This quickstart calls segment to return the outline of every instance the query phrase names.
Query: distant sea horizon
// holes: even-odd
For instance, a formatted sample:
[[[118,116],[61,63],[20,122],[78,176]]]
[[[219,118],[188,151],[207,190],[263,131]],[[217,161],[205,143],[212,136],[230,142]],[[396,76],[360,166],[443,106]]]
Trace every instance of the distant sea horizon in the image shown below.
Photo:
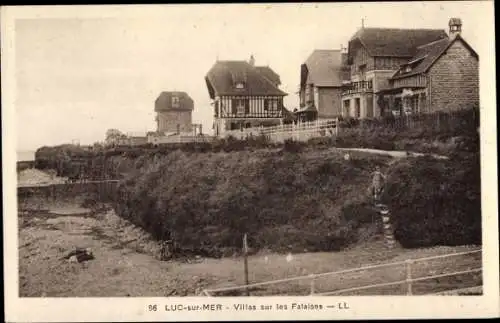
[[[17,151],[17,161],[34,161],[35,159],[35,150],[21,150]]]

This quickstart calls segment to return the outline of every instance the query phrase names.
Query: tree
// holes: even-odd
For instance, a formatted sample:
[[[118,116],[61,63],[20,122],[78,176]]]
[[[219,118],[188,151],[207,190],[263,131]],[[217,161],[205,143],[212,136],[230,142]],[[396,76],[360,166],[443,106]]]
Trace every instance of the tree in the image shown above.
[[[108,129],[106,132],[106,138],[105,140],[107,144],[113,143],[119,139],[123,138],[126,136],[122,132],[116,129]]]

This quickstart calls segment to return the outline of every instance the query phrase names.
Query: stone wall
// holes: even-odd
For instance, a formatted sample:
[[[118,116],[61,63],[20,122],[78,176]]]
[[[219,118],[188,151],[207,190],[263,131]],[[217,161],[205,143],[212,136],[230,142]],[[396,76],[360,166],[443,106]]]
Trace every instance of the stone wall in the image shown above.
[[[180,110],[173,110],[171,111],[166,111],[158,112],[158,131],[163,132],[177,132],[179,127],[180,132],[192,132],[192,112],[187,110],[184,111]]]
[[[430,87],[431,110],[435,111],[452,111],[467,107],[478,106],[479,102],[479,78],[478,59],[473,55],[462,41],[456,40],[445,54],[440,57],[430,69],[429,74],[431,82]]]

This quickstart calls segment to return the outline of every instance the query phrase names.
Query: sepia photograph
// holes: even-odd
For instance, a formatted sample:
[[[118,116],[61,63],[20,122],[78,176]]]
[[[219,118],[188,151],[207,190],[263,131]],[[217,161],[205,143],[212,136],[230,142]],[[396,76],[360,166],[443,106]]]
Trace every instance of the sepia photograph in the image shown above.
[[[367,317],[367,301],[355,302],[360,295],[385,304],[394,296],[394,304],[380,307],[389,319],[390,310],[417,318],[415,296],[419,296],[421,317],[432,317],[435,305],[457,316],[465,305],[476,309],[475,317],[499,315],[496,150],[496,115],[493,8],[492,1],[421,2],[220,4],[110,6],[2,7],[2,173],[4,197],[4,263],[13,280],[6,286],[6,304],[13,320],[84,320],[61,310],[56,319],[20,306],[25,303],[49,301],[56,310],[65,301],[102,303],[114,299],[115,321],[130,313],[149,320],[183,320],[196,313],[250,320],[260,319],[307,318]],[[396,300],[402,299],[406,307],[398,307]],[[87,304],[85,316],[95,310]]]

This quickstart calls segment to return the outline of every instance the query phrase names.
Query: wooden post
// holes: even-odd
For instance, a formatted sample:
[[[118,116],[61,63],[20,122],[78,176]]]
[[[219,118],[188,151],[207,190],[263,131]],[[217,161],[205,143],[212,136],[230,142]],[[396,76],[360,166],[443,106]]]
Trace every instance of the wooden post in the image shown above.
[[[407,291],[407,295],[412,295],[412,277],[411,266],[412,260],[407,260],[406,263],[406,275]]]
[[[315,284],[314,275],[309,275],[311,276],[310,289],[310,295],[314,295],[315,291]]]
[[[245,285],[248,285],[249,283],[248,272],[248,251],[247,234],[245,233],[243,237],[243,245],[244,261],[244,265]],[[246,296],[249,296],[249,292],[248,287],[245,288],[246,294]]]

